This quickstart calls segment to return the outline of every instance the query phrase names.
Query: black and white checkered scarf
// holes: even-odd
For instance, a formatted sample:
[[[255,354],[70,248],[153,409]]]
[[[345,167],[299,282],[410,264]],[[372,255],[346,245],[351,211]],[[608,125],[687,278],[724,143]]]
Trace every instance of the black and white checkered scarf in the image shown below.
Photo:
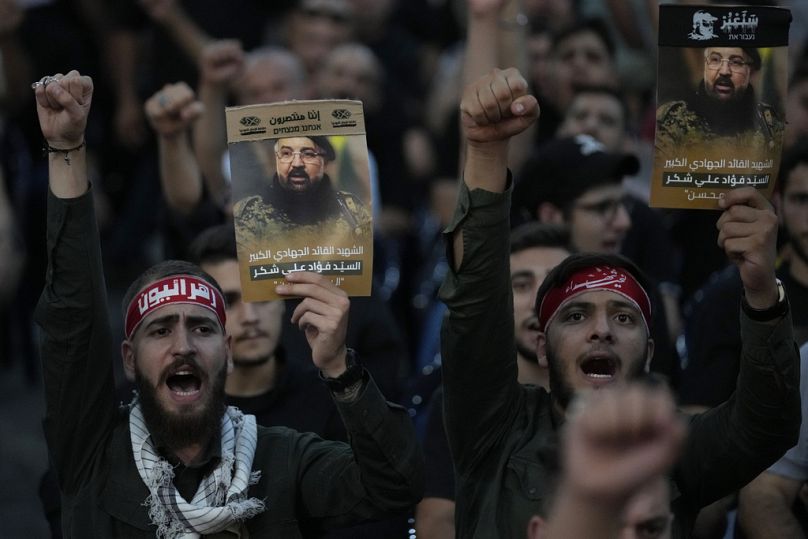
[[[144,504],[149,507],[149,518],[157,527],[156,537],[170,539],[188,539],[226,530],[238,533],[241,523],[265,510],[264,502],[256,498],[247,498],[248,487],[259,482],[261,471],[251,472],[257,440],[257,430],[255,416],[242,414],[237,408],[228,407],[223,415],[221,432],[222,456],[216,468],[202,480],[192,500],[188,503],[177,490],[173,483],[174,472],[171,464],[156,451],[142,414],[139,402],[135,400],[130,412],[130,425],[131,441],[136,465],[140,475],[150,492]]]

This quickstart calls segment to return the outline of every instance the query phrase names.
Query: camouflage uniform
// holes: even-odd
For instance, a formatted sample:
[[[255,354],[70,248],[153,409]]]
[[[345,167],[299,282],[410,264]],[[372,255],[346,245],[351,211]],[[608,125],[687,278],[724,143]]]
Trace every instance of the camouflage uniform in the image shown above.
[[[666,103],[657,108],[656,141],[657,148],[663,152],[667,152],[693,144],[698,144],[720,138],[736,137],[738,146],[752,144],[762,148],[773,148],[780,141],[784,128],[784,124],[774,107],[765,103],[756,103],[745,97],[747,103],[743,103],[738,106],[739,114],[730,118],[729,126],[717,126],[717,122],[711,123],[705,115],[697,110],[699,106],[693,104],[700,102],[702,110],[710,111],[710,98],[703,96],[703,84],[692,101],[679,100]],[[749,97],[754,97],[750,87]],[[718,109],[713,102],[713,111]]]
[[[246,197],[235,203],[233,209],[234,221],[242,242],[249,244],[260,244],[262,239],[278,234],[293,232],[297,235],[320,237],[324,235],[358,239],[369,236],[371,229],[371,216],[361,199],[350,192],[332,190],[326,176],[322,181],[328,182],[322,189],[306,198],[306,212],[295,211],[280,204],[265,201],[271,196],[254,195]],[[298,210],[304,205],[299,203]]]

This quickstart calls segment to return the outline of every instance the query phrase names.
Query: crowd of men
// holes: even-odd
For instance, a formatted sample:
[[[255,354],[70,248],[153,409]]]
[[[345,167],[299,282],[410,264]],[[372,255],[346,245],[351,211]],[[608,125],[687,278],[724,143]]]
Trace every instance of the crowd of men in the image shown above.
[[[755,48],[704,48],[702,79],[675,101],[656,107],[653,80],[653,36],[638,31],[637,19],[652,28],[653,8],[628,13],[608,2],[309,0],[219,2],[168,0],[0,2],[0,359],[22,362],[32,383],[43,384],[46,404],[43,422],[49,457],[40,488],[53,537],[410,537],[704,537],[803,537],[807,534],[808,422],[803,423],[808,372],[808,124],[803,89],[808,60],[794,44],[787,98],[780,108],[758,101],[763,58]],[[333,165],[337,150],[325,136],[282,138],[260,147],[271,158],[260,193],[233,200],[224,107],[320,97],[362,100],[371,166],[366,191],[340,184]],[[663,210],[648,207],[649,164],[657,125],[658,150],[690,138],[689,128],[713,137],[784,139],[780,176],[771,202],[749,186],[726,193],[719,211]],[[315,225],[374,239],[373,294],[351,298],[327,277],[313,272],[290,273],[275,289],[281,300],[248,302],[242,298],[235,226],[257,239]],[[59,29],[33,39],[32,29],[47,24]]]

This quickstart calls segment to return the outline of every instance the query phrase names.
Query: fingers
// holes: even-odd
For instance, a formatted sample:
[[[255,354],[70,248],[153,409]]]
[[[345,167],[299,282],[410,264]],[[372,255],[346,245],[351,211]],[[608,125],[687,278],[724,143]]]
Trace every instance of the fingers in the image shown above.
[[[505,70],[494,69],[492,72],[465,88],[460,107],[461,113],[461,122],[466,139],[472,143],[487,143],[504,141],[528,128],[539,115],[539,105],[535,98],[527,93],[528,85],[526,81],[516,69],[510,68]]]
[[[172,135],[183,131],[204,112],[204,105],[196,99],[195,93],[186,83],[180,82],[173,84],[167,84],[158,92],[153,95],[144,105],[145,112],[151,126],[161,135]]]
[[[778,223],[777,218],[770,203],[755,188],[743,188],[729,191],[723,200],[726,208],[716,223],[719,232],[718,245],[731,255],[760,250],[769,250],[775,246]]]
[[[736,205],[741,204],[762,210],[771,208],[771,205],[762,194],[762,193],[753,187],[740,187],[742,188],[731,189],[727,191],[722,199],[719,199],[719,206],[726,209]]]
[[[634,384],[629,386],[607,388],[589,394],[584,401],[577,404],[577,412],[570,416],[565,437],[565,473],[572,488],[599,497],[606,502],[623,500],[652,478],[665,472],[678,456],[687,430],[678,417],[673,399],[667,390]]]
[[[461,111],[479,125],[488,125],[519,114],[511,110],[511,106],[517,98],[523,97],[526,93],[527,83],[517,70],[510,68],[505,71],[497,69],[467,87],[461,105]],[[519,105],[524,108],[524,102]]]
[[[206,81],[213,83],[223,83],[237,78],[240,74],[244,66],[244,53],[241,44],[238,40],[219,40],[209,44],[203,49],[201,59],[201,66],[202,78]]]
[[[93,83],[90,77],[80,75],[79,71],[73,70],[66,75],[59,73],[51,76],[47,76],[32,84],[37,102],[42,107],[57,110],[66,110],[75,114],[83,107],[89,105],[93,90]]]
[[[346,317],[350,303],[346,292],[332,283],[326,276],[313,272],[297,272],[286,275],[286,283],[276,286],[276,292],[282,296],[297,296],[305,298],[297,307],[292,315],[292,322],[299,325],[304,315],[309,312],[323,316],[328,316],[340,320]]]

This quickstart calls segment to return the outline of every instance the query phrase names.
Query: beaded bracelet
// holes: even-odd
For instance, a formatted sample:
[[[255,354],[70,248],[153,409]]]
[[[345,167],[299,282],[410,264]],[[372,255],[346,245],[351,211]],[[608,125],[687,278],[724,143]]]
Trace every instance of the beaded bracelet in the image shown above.
[[[63,153],[65,162],[67,165],[71,165],[70,160],[69,153],[75,151],[79,150],[86,145],[86,141],[82,141],[82,143],[77,146],[72,148],[64,149],[56,148],[52,147],[45,141],[43,145],[43,152],[50,153]]]

